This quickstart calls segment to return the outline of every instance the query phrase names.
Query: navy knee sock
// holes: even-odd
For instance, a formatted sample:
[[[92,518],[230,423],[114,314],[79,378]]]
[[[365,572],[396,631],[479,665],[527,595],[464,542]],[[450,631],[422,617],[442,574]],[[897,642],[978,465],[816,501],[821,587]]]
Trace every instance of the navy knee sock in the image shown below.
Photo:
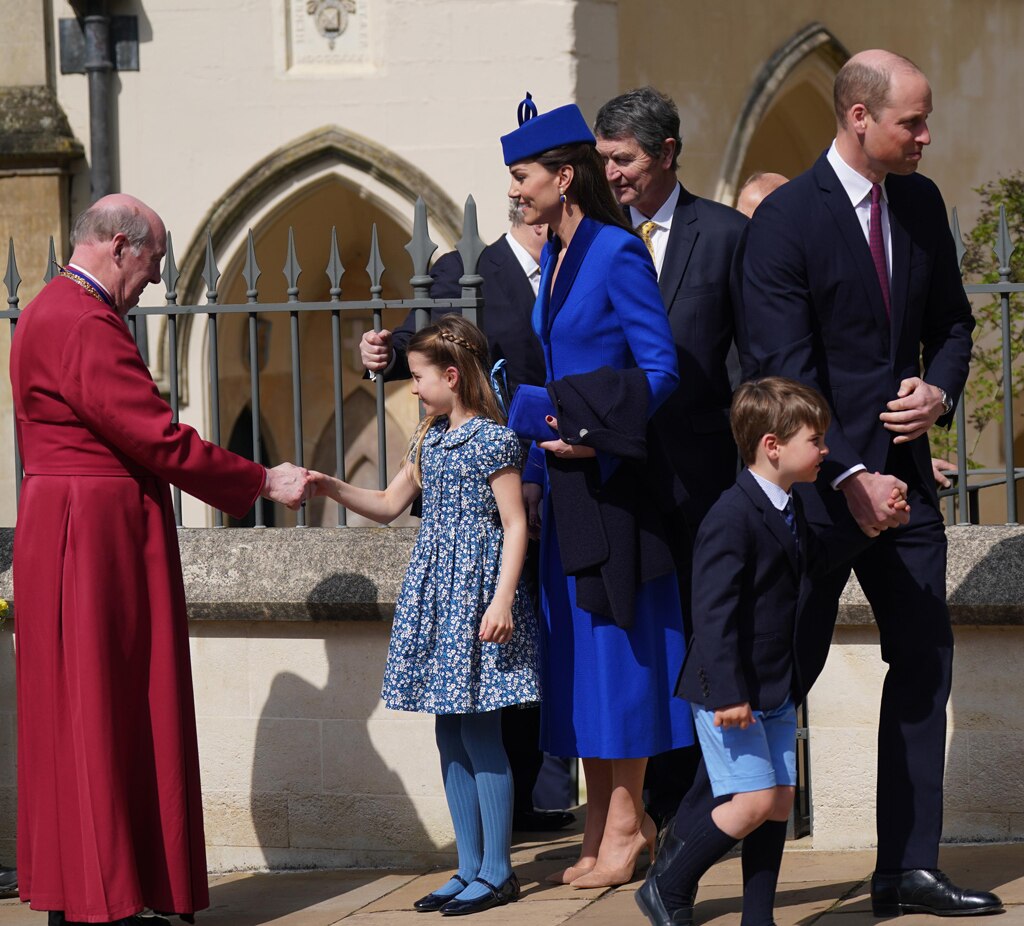
[[[510,849],[514,790],[511,770],[502,739],[500,710],[483,713],[462,715],[462,732],[463,744],[471,762],[475,780],[483,838],[483,859],[477,877],[499,888],[511,875]],[[472,884],[458,896],[462,900],[471,900],[488,893],[483,884]]]
[[[737,844],[738,840],[720,830],[715,823],[709,811],[694,820],[692,825],[683,832],[682,821],[677,817],[674,833],[684,841],[669,867],[657,875],[656,882],[658,891],[668,911],[688,906],[699,881],[709,868]]]
[[[478,875],[483,859],[483,835],[480,819],[480,810],[472,763],[463,743],[462,714],[436,715],[435,734],[440,756],[445,793],[454,828],[459,862],[458,876],[468,884]],[[456,896],[464,886],[453,878],[434,893]]]
[[[773,911],[780,867],[783,854],[788,822],[768,820],[744,838],[742,847],[743,901],[741,926],[770,926],[773,922]]]

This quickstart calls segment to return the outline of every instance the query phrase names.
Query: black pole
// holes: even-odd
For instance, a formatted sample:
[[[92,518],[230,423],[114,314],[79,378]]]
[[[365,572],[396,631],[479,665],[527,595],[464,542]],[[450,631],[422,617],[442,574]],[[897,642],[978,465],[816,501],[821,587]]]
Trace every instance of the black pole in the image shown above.
[[[90,109],[91,201],[94,202],[113,191],[111,120],[111,108],[113,59],[110,30],[110,21],[105,1],[88,3],[88,13],[84,16],[85,58],[84,67],[88,78]]]

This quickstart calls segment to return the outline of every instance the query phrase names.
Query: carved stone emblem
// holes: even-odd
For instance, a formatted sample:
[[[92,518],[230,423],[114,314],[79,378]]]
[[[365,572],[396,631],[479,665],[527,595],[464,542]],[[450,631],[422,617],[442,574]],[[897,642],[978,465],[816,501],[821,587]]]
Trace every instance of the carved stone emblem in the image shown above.
[[[349,24],[349,17],[356,13],[356,0],[309,0],[306,4],[306,11],[313,19],[319,34],[328,40],[329,48],[333,51],[337,39],[345,32]]]

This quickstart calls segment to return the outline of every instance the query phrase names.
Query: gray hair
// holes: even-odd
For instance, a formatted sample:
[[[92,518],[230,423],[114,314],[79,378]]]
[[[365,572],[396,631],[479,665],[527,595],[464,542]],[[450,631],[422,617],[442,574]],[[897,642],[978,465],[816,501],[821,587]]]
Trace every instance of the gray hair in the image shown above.
[[[671,98],[652,87],[647,86],[629,91],[606,102],[599,110],[594,125],[594,134],[609,139],[620,139],[630,136],[635,137],[642,149],[653,158],[660,156],[664,141],[670,137],[676,141],[675,151],[671,167],[675,171],[681,147],[680,122],[678,110]]]
[[[508,218],[510,223],[513,228],[518,228],[524,224],[524,220],[522,214],[518,197],[509,197],[508,204]]]
[[[94,242],[105,242],[111,240],[118,232],[125,236],[134,254],[138,255],[151,237],[152,231],[150,224],[144,215],[137,209],[123,205],[94,205],[78,215],[73,224],[70,237],[72,246]]]

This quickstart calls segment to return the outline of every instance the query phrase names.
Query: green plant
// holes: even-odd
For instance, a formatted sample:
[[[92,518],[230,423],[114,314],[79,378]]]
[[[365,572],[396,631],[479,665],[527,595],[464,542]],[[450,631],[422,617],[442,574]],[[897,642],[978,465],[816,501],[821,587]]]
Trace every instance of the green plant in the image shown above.
[[[968,429],[973,432],[973,439],[968,446],[968,467],[975,468],[981,465],[971,458],[982,432],[990,423],[1002,421],[1004,377],[1001,299],[997,294],[983,304],[974,304],[974,314],[977,321],[972,352],[971,371],[964,395]],[[977,222],[967,237],[966,250],[961,267],[965,283],[999,283],[1000,279],[995,249],[999,234],[1000,206],[1004,207],[1010,239],[1015,242],[1024,240],[1024,172],[1018,170],[1008,176],[989,181],[976,189],[983,204]],[[1020,294],[1014,293],[1009,298],[1012,393],[1015,397],[1024,391],[1024,302]],[[956,453],[957,433],[955,423],[948,431],[933,428],[930,434],[933,455],[948,458]],[[1012,253],[1009,266],[1011,280],[1024,280],[1024,246]]]

